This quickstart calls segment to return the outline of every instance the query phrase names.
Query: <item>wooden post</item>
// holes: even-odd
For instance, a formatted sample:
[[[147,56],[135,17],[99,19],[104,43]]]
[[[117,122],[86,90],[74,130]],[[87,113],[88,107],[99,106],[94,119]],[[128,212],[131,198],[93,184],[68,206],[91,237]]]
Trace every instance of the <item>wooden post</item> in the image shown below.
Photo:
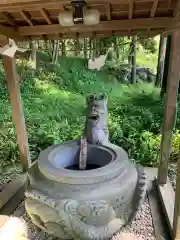
[[[8,86],[11,104],[12,104],[12,108],[13,122],[15,126],[20,155],[20,159],[23,169],[23,171],[27,171],[30,166],[31,162],[30,161],[30,157],[28,143],[28,138],[25,123],[24,114],[22,108],[21,100],[20,95],[20,88],[17,74],[16,69],[16,65],[15,58],[11,58],[6,56],[3,56],[5,72],[7,80],[7,84]]]
[[[169,63],[171,48],[171,44],[172,36],[170,35],[167,36],[166,51],[165,56],[164,67],[163,76],[161,88],[161,97],[164,97],[162,96],[166,93],[167,87],[168,75]]]
[[[180,240],[180,152],[179,150],[179,155],[177,163],[177,170],[176,185],[175,202],[174,212],[173,225],[173,231],[174,239],[179,240]]]
[[[172,134],[175,122],[176,112],[177,98],[180,75],[180,30],[177,30],[172,33],[171,45],[170,58],[168,73],[167,91],[165,96],[165,100],[164,119],[162,133],[161,143],[160,156],[160,163],[158,171],[158,183],[161,184],[166,184],[168,172],[168,162],[170,157],[171,149]]]
[[[167,37],[162,36],[160,37],[159,50],[158,61],[157,70],[155,84],[156,87],[162,86],[161,85],[163,77],[164,67],[165,56],[166,48]]]

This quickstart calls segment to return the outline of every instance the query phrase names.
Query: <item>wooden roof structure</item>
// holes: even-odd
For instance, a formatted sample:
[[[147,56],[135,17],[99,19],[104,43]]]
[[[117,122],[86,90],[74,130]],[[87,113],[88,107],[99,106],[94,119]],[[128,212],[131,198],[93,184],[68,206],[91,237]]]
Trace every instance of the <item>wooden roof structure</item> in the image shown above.
[[[101,37],[115,35],[123,36],[132,35],[156,35],[173,28],[177,27],[180,19],[179,13],[180,7],[179,0],[98,0],[86,0],[87,8],[100,10],[100,23],[92,27],[80,24],[70,27],[62,27],[58,21],[58,14],[61,12],[72,10],[71,2],[68,0],[50,0],[52,1],[44,0],[0,0],[0,35],[4,35],[17,40],[49,39],[72,38],[78,36],[83,38],[96,35],[97,37]]]

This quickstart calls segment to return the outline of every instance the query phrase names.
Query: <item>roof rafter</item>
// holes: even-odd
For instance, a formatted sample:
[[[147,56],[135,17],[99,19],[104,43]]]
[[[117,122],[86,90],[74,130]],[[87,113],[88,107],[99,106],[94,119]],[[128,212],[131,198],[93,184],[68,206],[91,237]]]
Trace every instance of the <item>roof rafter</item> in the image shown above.
[[[10,23],[11,26],[16,27],[17,25],[15,21],[11,15],[7,12],[2,12],[2,14],[5,20]]]
[[[20,13],[24,20],[31,26],[33,26],[34,25],[31,19],[30,15],[27,11],[21,10]]]
[[[158,5],[159,0],[154,0],[153,3],[151,10],[150,17],[153,18],[155,16]]]
[[[41,14],[49,25],[54,23],[52,21],[51,19],[50,19],[48,11],[46,9],[42,8],[41,10],[40,8],[40,12]]]

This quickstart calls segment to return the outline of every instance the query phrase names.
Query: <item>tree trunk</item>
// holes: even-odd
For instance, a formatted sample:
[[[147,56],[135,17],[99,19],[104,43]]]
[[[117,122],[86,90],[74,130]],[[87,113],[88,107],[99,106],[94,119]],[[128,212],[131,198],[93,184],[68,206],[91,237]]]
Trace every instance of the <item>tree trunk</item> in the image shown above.
[[[172,36],[170,35],[169,34],[167,38],[166,51],[165,56],[164,69],[162,83],[161,92],[161,96],[162,98],[165,93],[166,93],[167,85],[168,72],[169,66],[170,52],[171,44]]]
[[[115,42],[115,46],[116,58],[116,62],[119,62],[119,40],[116,36]]]
[[[56,64],[58,59],[59,51],[58,53],[59,47],[59,40],[54,40],[53,42],[53,46],[52,59],[52,63]]]
[[[77,39],[75,41],[75,56],[79,56],[80,54],[80,44],[78,36]]]
[[[104,39],[101,39],[100,42],[100,55],[104,55],[105,53]]]
[[[129,50],[128,59],[128,63],[130,67],[132,63],[132,41],[129,46]],[[127,38],[130,39],[130,37]]]
[[[56,47],[56,40],[52,40],[52,47],[53,45],[52,50],[52,63],[56,62],[55,61],[55,57]]]
[[[61,41],[57,40],[56,45],[55,55],[54,59],[54,63],[57,64],[59,53],[59,46],[60,42]]]
[[[91,60],[92,54],[92,40],[93,39],[89,38],[89,50],[90,48],[89,53],[89,57]]]
[[[84,58],[87,59],[87,39],[84,39]]]
[[[163,77],[164,67],[165,56],[166,48],[167,38],[162,36],[160,37],[159,50],[158,60],[157,71],[155,83],[156,88],[157,87],[161,86]]]
[[[132,60],[132,84],[135,84],[136,82],[136,48],[137,36],[133,36],[132,39],[132,53],[133,51]]]
[[[62,56],[66,56],[66,51],[65,40],[63,38],[61,41],[61,48]]]
[[[96,44],[95,55],[96,59],[99,55],[100,53],[100,42],[99,40],[98,42],[96,38]]]
[[[96,54],[96,40],[97,39],[93,38],[93,44],[92,55],[92,59],[95,60]]]
[[[30,48],[31,50],[30,55],[30,59],[32,66],[33,69],[36,69],[36,43],[32,41],[30,43]]]

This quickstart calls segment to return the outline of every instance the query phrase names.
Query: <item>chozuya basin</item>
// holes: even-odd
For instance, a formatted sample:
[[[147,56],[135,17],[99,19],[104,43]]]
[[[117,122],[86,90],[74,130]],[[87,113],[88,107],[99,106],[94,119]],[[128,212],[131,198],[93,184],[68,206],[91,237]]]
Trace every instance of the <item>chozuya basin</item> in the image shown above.
[[[29,173],[29,185],[26,194],[26,209],[34,224],[35,224],[45,231],[61,239],[78,239],[91,240],[107,239],[115,233],[133,217],[145,192],[145,178],[142,170],[129,161],[127,153],[122,148],[108,142],[108,132],[103,118],[107,113],[106,105],[104,99],[99,100],[91,98],[91,104],[95,109],[97,114],[95,118],[89,113],[86,123],[85,134],[88,140],[87,151],[87,165],[86,170],[81,171],[78,167],[79,162],[80,142],[79,140],[70,141],[60,145],[53,145],[42,151],[37,162],[34,163]]]

